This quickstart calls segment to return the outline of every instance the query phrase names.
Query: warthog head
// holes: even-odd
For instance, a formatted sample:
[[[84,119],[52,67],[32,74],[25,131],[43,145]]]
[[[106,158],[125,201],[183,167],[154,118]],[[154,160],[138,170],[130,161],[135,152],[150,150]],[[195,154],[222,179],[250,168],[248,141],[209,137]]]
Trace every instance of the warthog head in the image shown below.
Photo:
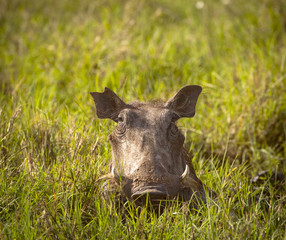
[[[147,194],[153,203],[169,199],[173,199],[178,197],[184,201],[187,201],[195,196],[205,202],[206,200],[205,191],[202,182],[197,178],[191,162],[183,148],[184,136],[178,129],[175,122],[182,117],[192,118],[195,114],[195,109],[197,100],[202,90],[200,86],[194,85],[190,85],[182,88],[175,96],[165,103],[138,103],[126,104],[112,91],[106,87],[104,92],[90,92],[96,105],[96,113],[99,118],[108,118],[116,122],[117,126],[115,130],[109,137],[112,148],[112,159],[109,174],[102,177],[112,179],[113,184],[123,184],[122,193],[127,198],[133,200],[140,205]],[[110,186],[105,185],[105,191],[109,191]]]

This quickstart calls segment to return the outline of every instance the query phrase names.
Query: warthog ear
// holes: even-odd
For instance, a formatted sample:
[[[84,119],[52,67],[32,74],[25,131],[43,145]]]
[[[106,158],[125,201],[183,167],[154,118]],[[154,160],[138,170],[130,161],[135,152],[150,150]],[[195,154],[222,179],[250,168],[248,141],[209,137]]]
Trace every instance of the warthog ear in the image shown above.
[[[168,101],[165,105],[165,107],[173,110],[180,117],[193,117],[195,114],[195,109],[197,100],[202,90],[201,86],[195,85],[188,85],[179,90],[177,94]]]
[[[113,91],[106,87],[105,88],[104,92],[100,93],[101,92],[90,92],[93,98],[96,108],[96,113],[99,119],[100,118],[109,118],[115,121],[117,121],[118,114],[119,114],[121,110],[127,107],[127,106]]]

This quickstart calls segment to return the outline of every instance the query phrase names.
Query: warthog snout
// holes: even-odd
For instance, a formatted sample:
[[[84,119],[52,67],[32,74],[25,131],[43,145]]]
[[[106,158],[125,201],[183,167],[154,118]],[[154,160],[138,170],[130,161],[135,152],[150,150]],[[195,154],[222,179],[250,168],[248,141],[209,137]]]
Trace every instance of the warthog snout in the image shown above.
[[[135,188],[133,191],[134,192],[131,196],[132,200],[133,200],[139,205],[144,205],[144,204],[148,199],[154,204],[159,204],[161,200],[162,201],[167,200],[169,196],[168,197],[168,193],[166,190],[164,186],[160,186],[158,185],[156,186],[148,186],[140,188],[136,190]]]
[[[160,102],[152,103],[140,103],[127,104],[122,101],[114,92],[107,88],[102,93],[96,92],[91,93],[95,103],[97,116],[100,118],[109,118],[117,123],[117,127],[109,137],[112,149],[111,173],[101,178],[105,178],[112,184],[105,184],[104,191],[110,192],[110,185],[119,185],[123,186],[122,193],[126,198],[135,201],[138,205],[142,205],[147,198],[153,203],[179,197],[186,202],[195,196],[205,201],[205,191],[202,182],[197,178],[191,161],[183,147],[184,140],[184,136],[179,130],[176,125],[177,120],[183,117],[193,117],[195,113],[196,102],[202,90],[200,86],[190,85],[181,89],[175,96],[165,103]]]

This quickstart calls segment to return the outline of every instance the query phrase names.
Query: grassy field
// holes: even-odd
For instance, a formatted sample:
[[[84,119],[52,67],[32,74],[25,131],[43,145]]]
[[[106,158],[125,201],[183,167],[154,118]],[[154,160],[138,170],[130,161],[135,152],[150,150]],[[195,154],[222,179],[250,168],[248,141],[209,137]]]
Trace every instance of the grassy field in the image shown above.
[[[269,178],[265,178],[257,188],[248,180],[263,170],[286,172],[286,2],[282,0],[263,0],[259,1],[209,0],[200,1],[182,0],[129,1],[31,0],[0,0],[0,217],[0,239],[286,239],[286,185],[272,184]],[[126,101],[160,99],[167,100],[182,87],[189,84],[197,84],[203,86],[203,92],[198,101],[196,117],[179,121],[179,125],[186,138],[186,149],[190,151],[197,174],[207,186],[217,192],[218,198],[201,207],[195,212],[187,212],[175,205],[169,208],[160,216],[128,206],[129,214],[124,214],[105,204],[100,197],[100,184],[94,184],[97,178],[108,171],[108,165],[111,153],[108,137],[115,125],[110,121],[97,119],[90,91],[103,91],[105,86],[111,88]]]

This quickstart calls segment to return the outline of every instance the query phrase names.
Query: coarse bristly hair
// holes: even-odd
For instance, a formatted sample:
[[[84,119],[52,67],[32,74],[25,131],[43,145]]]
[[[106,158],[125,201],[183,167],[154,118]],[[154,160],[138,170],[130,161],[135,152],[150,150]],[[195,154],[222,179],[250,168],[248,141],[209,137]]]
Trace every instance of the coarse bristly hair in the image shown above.
[[[165,102],[161,100],[153,100],[146,102],[142,102],[136,101],[129,103],[129,105],[134,107],[137,108],[151,107],[156,108],[165,108],[164,103],[165,105]]]

